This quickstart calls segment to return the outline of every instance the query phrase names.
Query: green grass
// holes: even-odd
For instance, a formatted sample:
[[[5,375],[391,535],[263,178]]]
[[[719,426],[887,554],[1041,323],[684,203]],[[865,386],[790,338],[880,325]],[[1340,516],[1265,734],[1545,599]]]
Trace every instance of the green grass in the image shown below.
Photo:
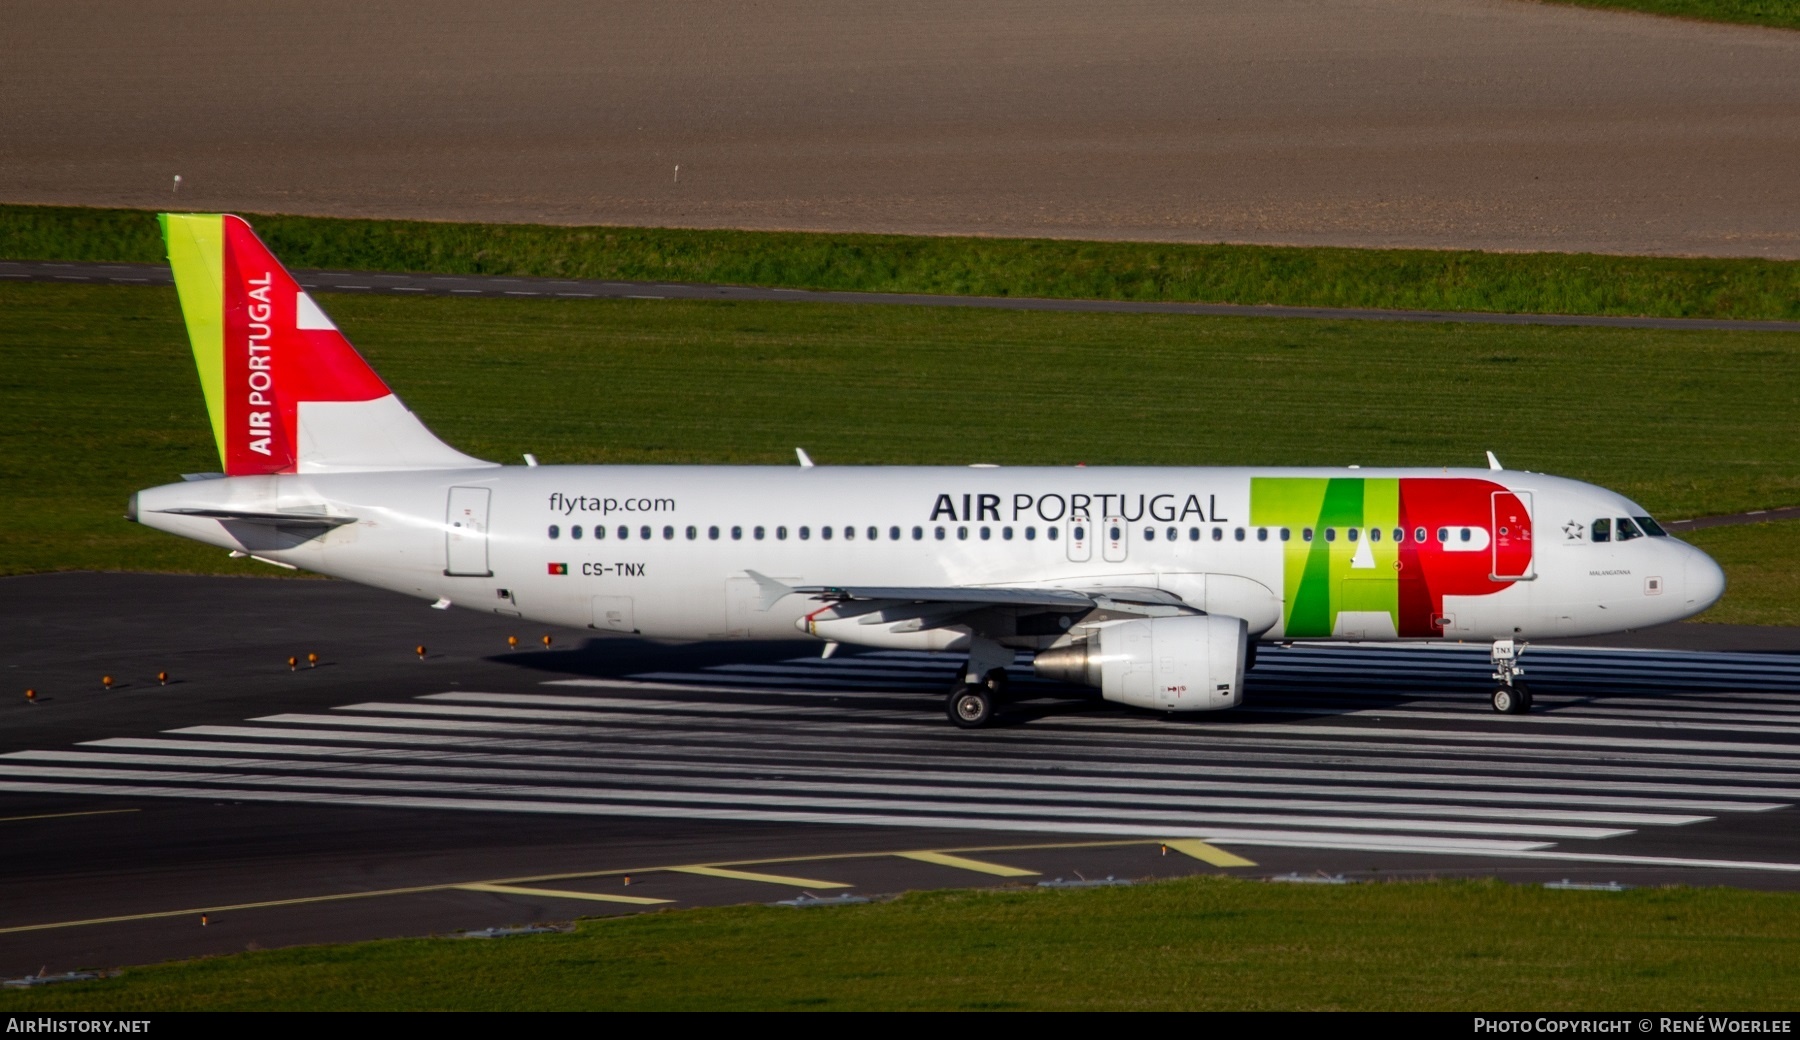
[[[707,282],[844,290],[1349,307],[1800,320],[1800,262],[1741,259],[1661,258],[1575,254],[1200,245],[983,238],[466,224],[251,215],[254,226],[290,267]],[[156,222],[146,211],[0,205],[0,258],[159,262],[165,257]]]
[[[1327,889],[1197,877],[1128,889],[927,893],[870,905],[807,911],[761,907],[699,909],[584,922],[576,933],[489,941],[403,940],[247,954],[130,971],[112,980],[0,997],[0,1010],[593,1009],[1482,1010],[1787,1010],[1800,962],[1800,895],[1713,889],[1640,890],[1621,894],[1560,892],[1488,882],[1368,884]]]
[[[513,462],[529,450],[548,462],[791,463],[795,444],[829,463],[1479,465],[1490,447],[1512,466],[1587,479],[1625,492],[1665,519],[1800,503],[1800,425],[1784,420],[1800,409],[1800,334],[1468,326],[679,301],[510,301],[332,295],[324,304],[407,402],[448,442],[483,457]],[[78,568],[257,573],[267,569],[120,520],[131,491],[219,467],[172,289],[1,283],[0,488],[11,514],[0,530],[0,574]],[[1800,572],[1794,539],[1768,538],[1763,574],[1778,586]]]
[[[1800,0],[1552,0],[1571,5],[1623,10],[1704,20],[1759,25],[1789,29],[1800,29]]]
[[[1800,520],[1704,529],[1683,537],[1711,555],[1725,570],[1729,579],[1726,597],[1699,618],[1705,622],[1800,626],[1800,524]]]

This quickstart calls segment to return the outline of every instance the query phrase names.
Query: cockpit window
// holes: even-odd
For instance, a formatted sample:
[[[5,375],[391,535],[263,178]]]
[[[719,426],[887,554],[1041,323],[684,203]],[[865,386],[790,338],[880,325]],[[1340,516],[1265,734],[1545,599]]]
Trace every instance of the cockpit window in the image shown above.
[[[1639,516],[1634,518],[1637,524],[1647,534],[1653,537],[1668,537],[1667,533],[1658,523],[1648,516]]]
[[[1605,543],[1611,541],[1611,520],[1607,518],[1602,518],[1594,521],[1591,530],[1591,541],[1595,543]]]
[[[1614,521],[1618,541],[1625,541],[1644,536],[1642,532],[1631,518],[1620,517]]]

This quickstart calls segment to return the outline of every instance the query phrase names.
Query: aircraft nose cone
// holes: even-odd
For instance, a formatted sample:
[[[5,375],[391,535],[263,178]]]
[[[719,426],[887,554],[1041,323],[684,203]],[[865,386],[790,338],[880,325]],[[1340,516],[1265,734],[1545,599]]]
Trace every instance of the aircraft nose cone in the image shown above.
[[[1684,568],[1686,599],[1685,607],[1692,613],[1697,613],[1710,607],[1720,599],[1725,589],[1726,582],[1723,570],[1712,558],[1700,550],[1690,546]]]

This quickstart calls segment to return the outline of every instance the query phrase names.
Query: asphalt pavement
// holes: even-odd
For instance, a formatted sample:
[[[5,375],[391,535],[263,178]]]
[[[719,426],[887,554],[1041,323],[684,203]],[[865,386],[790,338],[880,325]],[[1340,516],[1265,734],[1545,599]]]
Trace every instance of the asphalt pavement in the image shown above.
[[[1688,624],[1611,638],[1612,646],[1533,646],[1524,659],[1539,705],[1530,717],[1496,716],[1486,704],[1487,654],[1478,646],[1264,648],[1242,712],[1174,719],[1113,707],[1013,669],[1021,700],[994,730],[961,732],[944,720],[940,699],[957,662],[933,655],[864,652],[820,659],[806,643],[669,644],[533,626],[325,580],[67,573],[0,579],[0,655],[10,687],[0,705],[1,973],[111,966],[298,943],[428,934],[695,905],[889,894],[916,888],[1144,879],[1199,872],[1325,880],[1482,874],[1512,881],[1800,887],[1800,630]]]

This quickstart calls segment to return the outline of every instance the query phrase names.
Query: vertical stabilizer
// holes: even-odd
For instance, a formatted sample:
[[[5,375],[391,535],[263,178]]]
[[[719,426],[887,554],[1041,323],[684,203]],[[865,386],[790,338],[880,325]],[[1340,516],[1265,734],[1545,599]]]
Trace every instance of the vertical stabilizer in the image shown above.
[[[160,220],[221,460],[228,475],[490,466],[438,441],[405,407],[240,217],[214,214],[162,214]]]

